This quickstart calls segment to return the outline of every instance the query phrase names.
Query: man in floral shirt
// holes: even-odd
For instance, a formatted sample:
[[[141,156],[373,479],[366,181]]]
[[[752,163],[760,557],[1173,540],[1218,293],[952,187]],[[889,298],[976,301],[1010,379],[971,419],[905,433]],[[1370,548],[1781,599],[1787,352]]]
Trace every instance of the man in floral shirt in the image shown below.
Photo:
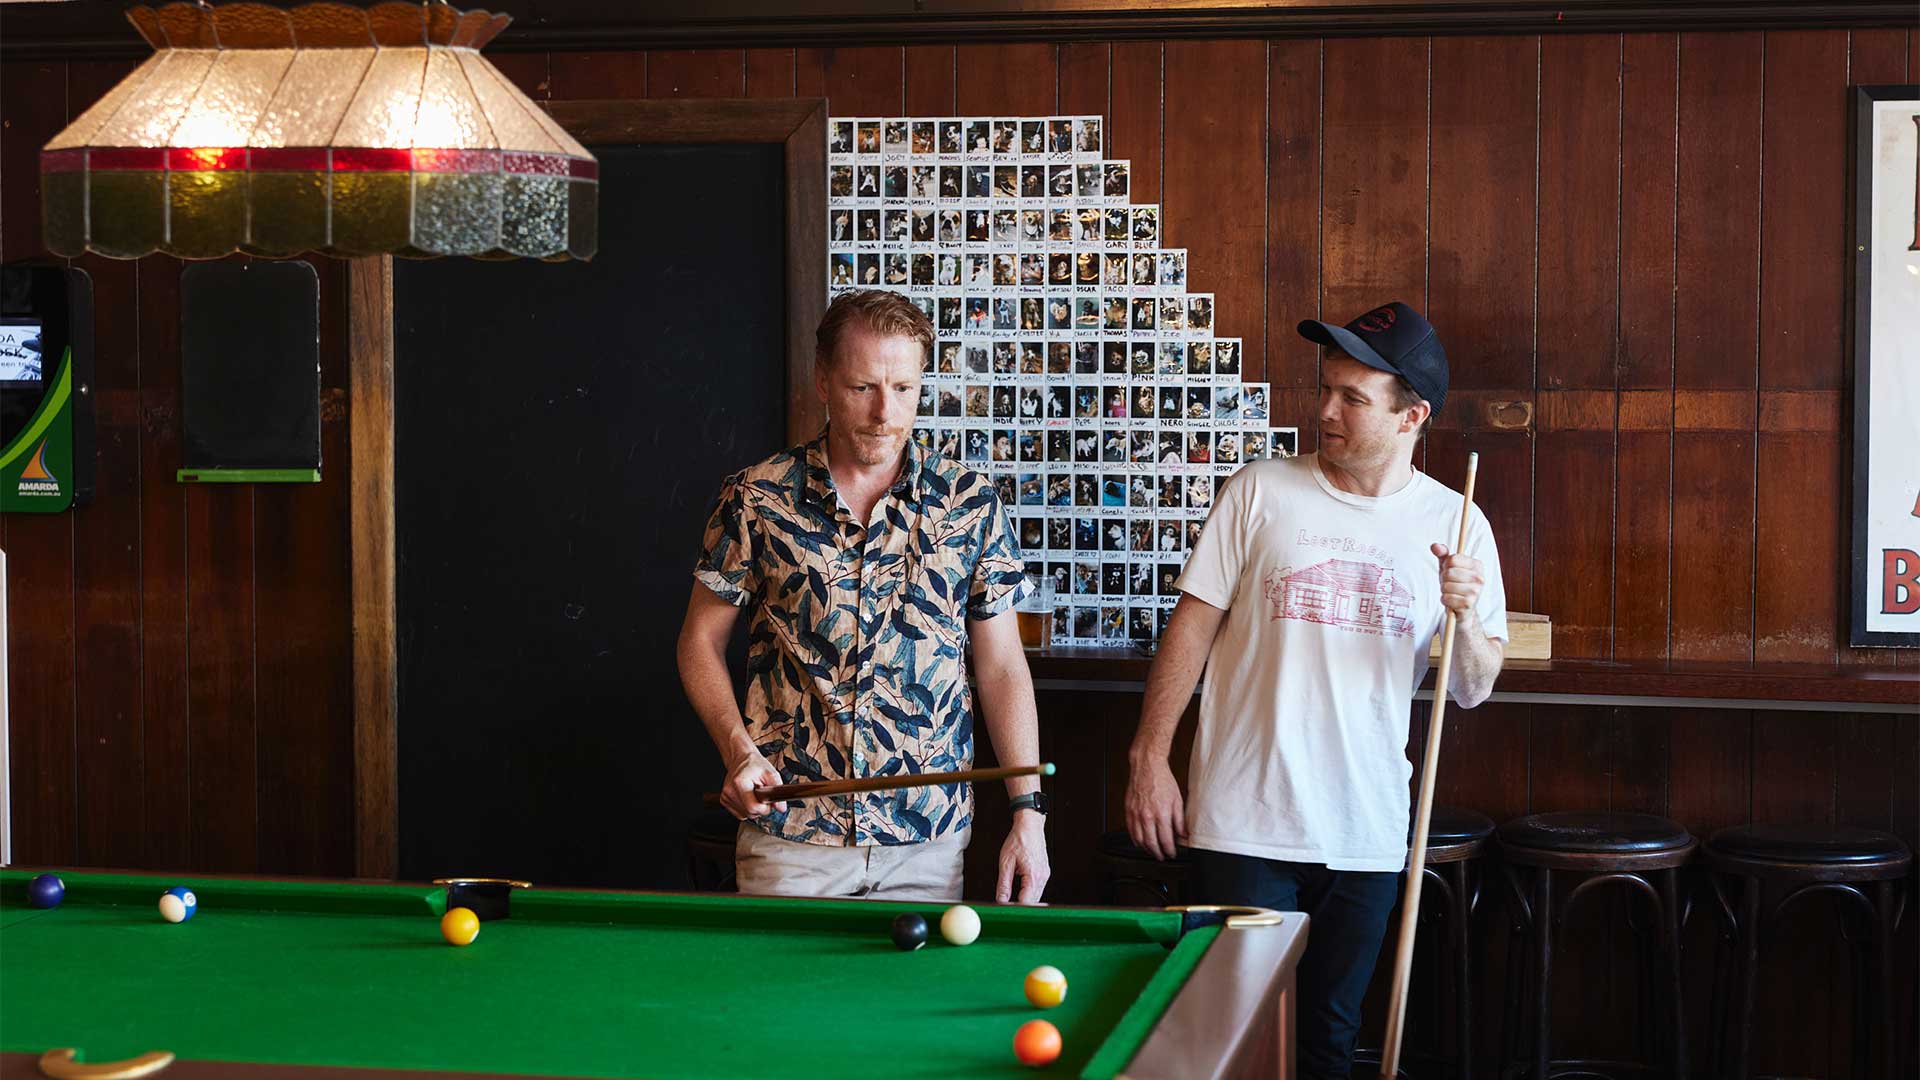
[[[745,893],[951,900],[962,894],[962,858],[974,815],[969,785],[918,787],[773,805],[755,799],[754,788],[790,782],[937,772],[972,767],[974,715],[964,659],[970,643],[989,736],[1002,762],[1029,765],[1039,757],[1032,683],[1011,609],[1032,589],[992,480],[910,440],[933,328],[925,313],[902,295],[858,290],[835,299],[817,330],[816,380],[829,420],[823,435],[729,477],[708,524],[677,652],[688,696],[726,762],[722,801],[742,822],[737,841],[737,881]],[[1038,902],[1049,875],[1037,778],[1007,781],[1017,811],[1000,856],[996,899]],[[742,607],[752,607],[745,708],[736,703],[723,653]]]

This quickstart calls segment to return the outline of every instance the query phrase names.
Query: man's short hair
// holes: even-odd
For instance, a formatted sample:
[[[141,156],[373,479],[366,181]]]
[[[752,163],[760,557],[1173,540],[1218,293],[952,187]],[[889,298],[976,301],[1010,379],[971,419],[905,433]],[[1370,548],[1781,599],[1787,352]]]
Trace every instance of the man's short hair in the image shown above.
[[[816,366],[831,367],[835,362],[841,340],[850,324],[882,338],[898,336],[910,338],[919,344],[924,358],[934,343],[935,331],[931,320],[919,306],[902,294],[884,290],[855,290],[843,293],[832,301],[816,331]]]
[[[1394,375],[1392,397],[1389,404],[1391,412],[1398,414],[1425,400],[1403,376]],[[1424,419],[1420,428],[1416,433],[1416,437],[1424,437],[1430,432],[1434,414],[1430,411],[1429,415]]]

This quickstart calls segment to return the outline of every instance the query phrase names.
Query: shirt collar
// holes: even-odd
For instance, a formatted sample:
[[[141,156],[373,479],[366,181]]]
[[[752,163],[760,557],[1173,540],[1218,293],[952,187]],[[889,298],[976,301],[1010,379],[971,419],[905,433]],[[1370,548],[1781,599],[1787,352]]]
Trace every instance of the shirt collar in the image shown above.
[[[836,494],[827,460],[828,431],[824,428],[820,435],[804,446],[804,478],[803,495],[831,513],[836,505]],[[926,465],[926,454],[919,442],[910,436],[906,441],[904,458],[899,476],[889,490],[905,502],[917,505],[921,497],[922,473]]]

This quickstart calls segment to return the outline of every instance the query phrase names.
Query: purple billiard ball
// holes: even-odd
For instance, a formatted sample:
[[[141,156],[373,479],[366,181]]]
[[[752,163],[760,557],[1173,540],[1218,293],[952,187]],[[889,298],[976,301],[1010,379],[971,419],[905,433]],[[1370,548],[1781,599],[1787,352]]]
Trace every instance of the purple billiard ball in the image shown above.
[[[43,873],[32,878],[28,886],[28,897],[30,905],[35,908],[48,909],[58,906],[64,897],[64,883],[58,876],[48,873]]]

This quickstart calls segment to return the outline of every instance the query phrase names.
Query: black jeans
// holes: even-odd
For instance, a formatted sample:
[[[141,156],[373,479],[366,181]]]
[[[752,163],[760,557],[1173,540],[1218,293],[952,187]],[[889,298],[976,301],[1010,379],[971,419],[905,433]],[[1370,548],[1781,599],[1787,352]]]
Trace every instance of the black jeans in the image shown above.
[[[1390,914],[1398,898],[1401,874],[1392,872],[1333,871],[1324,866],[1193,849],[1200,873],[1199,902],[1249,905],[1284,911],[1302,911],[1309,916],[1307,945],[1297,973],[1298,1075],[1304,1080],[1348,1080],[1353,1050],[1360,1024],[1362,1002],[1383,941]]]

